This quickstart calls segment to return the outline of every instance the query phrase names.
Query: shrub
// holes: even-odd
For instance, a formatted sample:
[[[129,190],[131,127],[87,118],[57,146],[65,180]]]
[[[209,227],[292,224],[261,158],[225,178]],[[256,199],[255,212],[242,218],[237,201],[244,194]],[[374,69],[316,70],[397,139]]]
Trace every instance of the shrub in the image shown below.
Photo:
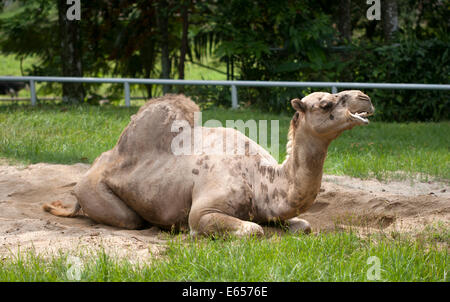
[[[434,39],[421,41],[415,40],[403,41],[397,44],[386,46],[357,46],[352,51],[353,57],[348,64],[353,73],[352,81],[357,82],[408,83],[435,84],[447,84],[450,78],[450,43]],[[449,118],[450,95],[448,91],[422,90],[374,90],[369,93],[377,110],[377,119],[392,121],[437,121]]]

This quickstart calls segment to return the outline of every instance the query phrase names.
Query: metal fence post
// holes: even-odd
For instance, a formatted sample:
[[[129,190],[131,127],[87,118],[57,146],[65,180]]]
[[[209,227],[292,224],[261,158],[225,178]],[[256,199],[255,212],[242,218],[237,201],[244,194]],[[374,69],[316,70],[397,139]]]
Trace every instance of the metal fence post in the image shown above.
[[[337,87],[333,86],[332,89],[332,93],[334,94],[338,93],[338,91]]]
[[[34,80],[30,80],[30,90],[31,100],[31,104],[32,106],[36,106],[36,97],[35,82]]]
[[[238,107],[238,102],[237,89],[235,85],[232,85],[231,88],[232,103],[232,107],[233,109],[237,109]]]
[[[130,107],[130,89],[129,84],[128,82],[124,82],[124,86],[125,100],[125,105],[126,107]]]

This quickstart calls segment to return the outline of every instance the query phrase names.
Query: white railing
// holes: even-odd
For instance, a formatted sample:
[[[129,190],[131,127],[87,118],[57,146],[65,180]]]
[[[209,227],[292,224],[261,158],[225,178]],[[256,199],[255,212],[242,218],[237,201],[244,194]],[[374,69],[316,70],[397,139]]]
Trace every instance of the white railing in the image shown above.
[[[130,84],[146,84],[169,85],[199,85],[222,86],[231,86],[232,108],[238,108],[238,99],[237,86],[250,87],[281,87],[324,88],[330,88],[332,93],[336,93],[340,88],[355,89],[398,89],[421,90],[450,90],[450,84],[416,84],[394,83],[364,83],[342,82],[301,82],[279,81],[238,81],[194,80],[149,79],[123,78],[96,78],[84,77],[80,78],[74,77],[52,77],[30,76],[21,77],[9,76],[0,76],[0,81],[25,82],[29,82],[31,99],[31,104],[36,105],[37,99],[35,85],[36,82],[62,82],[95,83],[119,83],[124,85],[125,106],[130,106]]]

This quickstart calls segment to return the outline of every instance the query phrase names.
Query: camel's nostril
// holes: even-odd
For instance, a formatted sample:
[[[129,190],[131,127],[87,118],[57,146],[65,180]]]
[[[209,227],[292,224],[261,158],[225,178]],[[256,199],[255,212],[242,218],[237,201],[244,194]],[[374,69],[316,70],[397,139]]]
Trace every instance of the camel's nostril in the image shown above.
[[[371,102],[370,98],[366,95],[362,94],[364,95],[358,95],[357,99],[361,101],[364,101]]]

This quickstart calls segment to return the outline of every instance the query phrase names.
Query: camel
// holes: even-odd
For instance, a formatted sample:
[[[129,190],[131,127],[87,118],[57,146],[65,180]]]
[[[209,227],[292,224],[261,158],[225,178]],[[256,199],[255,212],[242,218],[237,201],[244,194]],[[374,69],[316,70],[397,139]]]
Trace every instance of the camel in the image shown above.
[[[163,229],[189,229],[191,234],[212,236],[226,234],[241,236],[264,235],[261,225],[280,221],[289,231],[309,233],[312,229],[308,222],[297,217],[313,204],[320,189],[324,164],[329,144],[343,132],[355,126],[369,124],[367,117],[374,113],[374,108],[369,97],[360,91],[350,90],[333,94],[322,92],[312,93],[300,99],[290,100],[295,113],[290,123],[286,158],[281,165],[263,148],[240,132],[231,128],[215,128],[199,127],[203,140],[202,152],[174,155],[173,142],[182,134],[172,129],[175,121],[185,121],[189,128],[195,127],[194,113],[201,110],[191,99],[181,95],[170,94],[149,101],[135,114],[120,136],[114,148],[100,155],[72,191],[78,201],[73,208],[67,208],[57,203],[43,205],[43,209],[57,216],[72,217],[86,215],[98,223],[128,229],[139,229],[151,226],[157,226]],[[225,137],[232,138],[245,142],[245,152],[238,154],[212,152]]]

